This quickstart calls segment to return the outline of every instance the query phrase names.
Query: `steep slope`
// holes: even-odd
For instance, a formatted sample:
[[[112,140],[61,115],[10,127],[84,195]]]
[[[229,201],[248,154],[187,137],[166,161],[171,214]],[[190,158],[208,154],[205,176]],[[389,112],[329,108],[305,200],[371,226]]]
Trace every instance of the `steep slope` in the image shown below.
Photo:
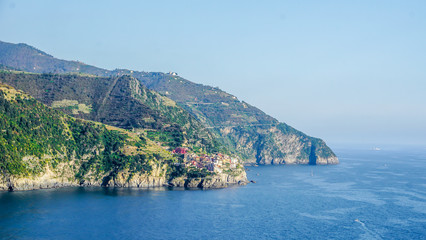
[[[237,153],[249,162],[267,164],[295,163],[302,164],[338,164],[338,159],[329,147],[320,139],[311,137],[269,116],[258,109],[244,102],[239,101],[236,97],[217,88],[194,83],[177,76],[163,73],[141,72],[126,70],[119,70],[110,71],[86,65],[78,69],[80,72],[102,76],[115,76],[130,75],[137,79],[150,89],[155,90],[173,100],[203,123],[205,127],[211,130],[229,150]],[[33,72],[76,72],[73,68],[75,62],[55,59],[48,55],[26,45],[3,43],[0,47],[0,64]],[[53,63],[45,62],[45,58],[50,59]],[[10,57],[14,55],[20,57]],[[63,65],[67,67],[57,67]]]
[[[197,152],[227,152],[226,148],[222,147],[210,132],[205,128],[192,116],[173,101],[150,90],[141,85],[139,81],[129,76],[103,77],[82,76],[73,74],[62,75],[56,74],[31,74],[22,72],[0,71],[0,81],[26,92],[47,105],[61,110],[70,115],[84,119],[96,121],[137,132],[153,140],[164,142],[169,148],[188,147]]]
[[[180,167],[181,159],[160,147],[154,142],[130,132],[98,123],[72,118],[59,111],[47,107],[24,93],[0,83],[0,190],[26,190],[67,186],[84,186],[88,185],[130,187],[149,187],[160,186],[169,182],[183,181],[182,187],[197,181],[196,187],[225,187],[229,184],[242,184],[246,182],[245,172],[241,166],[230,169],[228,173],[217,174],[209,172],[204,169]]]
[[[133,76],[137,78],[147,86],[171,98],[190,112],[222,138],[225,144],[231,149],[235,149],[241,156],[249,161],[264,164],[290,164],[294,163],[301,164],[335,164],[339,162],[332,150],[320,139],[311,137],[269,116],[260,110],[217,88],[193,83],[178,76],[161,73],[149,73],[133,72]],[[116,70],[117,73],[124,74],[128,70]]]

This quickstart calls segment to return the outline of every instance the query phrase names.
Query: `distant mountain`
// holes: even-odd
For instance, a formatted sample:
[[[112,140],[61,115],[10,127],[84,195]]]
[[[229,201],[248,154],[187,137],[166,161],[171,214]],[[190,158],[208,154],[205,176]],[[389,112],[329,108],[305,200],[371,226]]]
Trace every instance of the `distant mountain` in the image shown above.
[[[203,168],[182,167],[183,159],[177,155],[163,149],[160,142],[155,142],[146,137],[125,130],[94,122],[73,118],[57,110],[45,106],[28,95],[0,82],[0,190],[29,190],[43,188],[53,188],[67,186],[85,186],[90,185],[128,187],[148,187],[161,186],[167,183],[176,186],[201,187],[205,188],[216,187],[225,187],[229,184],[243,184],[247,182],[244,169],[239,165],[229,168],[226,173],[212,173]]]
[[[31,72],[44,73],[81,73],[102,76],[118,76],[129,75],[138,80],[148,88],[154,90],[171,99],[198,119],[206,128],[211,130],[230,151],[237,153],[248,162],[264,164],[289,164],[293,163],[300,164],[338,164],[338,159],[329,147],[320,139],[311,137],[277,120],[245,102],[239,101],[236,97],[217,88],[194,83],[173,74],[150,72],[141,72],[122,69],[111,71],[72,61],[59,60],[43,52],[25,44],[15,44],[0,42],[0,64],[13,68]]]
[[[71,61],[59,60],[48,54],[24,43],[17,44],[13,44],[0,41],[0,47],[1,57],[0,64],[6,66],[16,69],[25,70],[23,71],[38,73],[87,73],[104,76],[108,71],[79,62],[75,61]]]

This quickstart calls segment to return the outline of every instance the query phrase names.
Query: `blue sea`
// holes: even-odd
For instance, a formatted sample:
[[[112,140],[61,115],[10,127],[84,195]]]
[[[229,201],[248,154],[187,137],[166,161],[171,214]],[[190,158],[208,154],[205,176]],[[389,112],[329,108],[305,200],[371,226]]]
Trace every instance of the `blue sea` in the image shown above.
[[[269,166],[249,167],[247,171],[249,179],[257,182],[246,186],[215,190],[187,190],[162,188],[146,190],[136,189],[70,188],[0,193],[0,239],[426,239],[426,148],[384,147],[379,151],[368,148],[341,148],[333,148],[342,163],[332,166]]]

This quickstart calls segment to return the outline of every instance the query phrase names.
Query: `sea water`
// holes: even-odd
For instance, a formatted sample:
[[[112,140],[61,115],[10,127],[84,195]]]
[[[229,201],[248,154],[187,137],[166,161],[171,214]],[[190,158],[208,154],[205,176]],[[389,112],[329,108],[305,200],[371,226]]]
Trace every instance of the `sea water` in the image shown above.
[[[257,182],[245,186],[214,190],[188,190],[161,188],[148,190],[119,188],[70,188],[0,193],[0,239],[426,239],[426,148],[405,149],[401,148],[363,149],[337,148],[336,151],[341,163],[333,166],[267,166],[251,167],[247,169],[248,178]]]

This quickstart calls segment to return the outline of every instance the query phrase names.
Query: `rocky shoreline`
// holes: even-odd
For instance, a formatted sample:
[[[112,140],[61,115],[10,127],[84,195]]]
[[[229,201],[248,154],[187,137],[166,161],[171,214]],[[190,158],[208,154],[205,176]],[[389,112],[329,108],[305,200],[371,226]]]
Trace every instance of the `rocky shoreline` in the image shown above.
[[[171,180],[168,184],[168,186],[173,187],[197,188],[208,189],[221,188],[225,188],[234,185],[245,185],[249,183],[246,176],[246,172],[242,172],[244,173],[236,176],[225,174],[216,174],[216,175],[204,178],[176,178]]]
[[[239,175],[223,174],[223,173],[201,178],[192,178],[180,177],[167,180],[163,177],[153,176],[147,176],[141,175],[129,177],[126,173],[119,174],[114,177],[106,176],[100,181],[83,180],[79,182],[76,180],[69,180],[69,178],[55,177],[49,177],[45,174],[41,176],[33,178],[18,178],[11,176],[5,176],[0,179],[0,191],[22,191],[42,189],[46,189],[68,187],[93,187],[91,186],[104,187],[133,188],[142,188],[171,187],[191,189],[197,188],[200,189],[213,189],[224,188],[236,185],[245,185],[249,183],[247,179],[245,171],[242,171]]]

